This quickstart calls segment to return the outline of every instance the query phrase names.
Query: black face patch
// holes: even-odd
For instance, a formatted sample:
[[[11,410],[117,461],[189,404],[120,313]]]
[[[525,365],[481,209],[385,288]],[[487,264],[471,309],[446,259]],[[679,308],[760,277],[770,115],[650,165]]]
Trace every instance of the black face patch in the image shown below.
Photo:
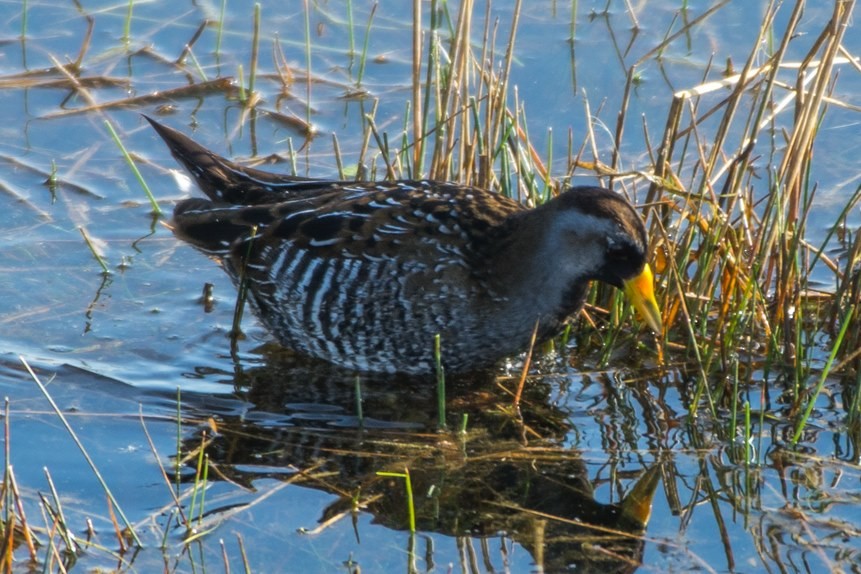
[[[629,242],[620,242],[607,250],[605,254],[605,263],[601,272],[601,279],[617,287],[621,287],[621,282],[634,277],[641,272],[645,261],[645,256],[637,247]]]

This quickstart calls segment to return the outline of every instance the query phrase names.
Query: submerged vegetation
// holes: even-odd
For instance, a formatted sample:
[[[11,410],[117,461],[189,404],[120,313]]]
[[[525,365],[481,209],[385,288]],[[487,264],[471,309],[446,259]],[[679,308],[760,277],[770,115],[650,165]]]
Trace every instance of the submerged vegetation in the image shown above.
[[[834,0],[831,13],[816,30],[803,18],[806,2],[769,2],[743,62],[713,60],[709,53],[698,85],[675,85],[669,53],[732,6],[720,1],[697,15],[684,3],[659,41],[641,50],[634,12],[626,13],[635,30],[628,45],[612,39],[625,78],[618,84],[619,110],[605,111],[606,100],[582,93],[583,132],[562,135],[530,121],[512,71],[517,68],[522,2],[515,0],[500,18],[493,3],[413,2],[408,86],[374,96],[368,68],[373,37],[386,33],[395,23],[375,4],[362,8],[348,1],[343,12],[308,0],[302,4],[303,39],[291,39],[290,50],[302,50],[301,65],[285,56],[284,40],[260,36],[267,11],[281,8],[256,5],[241,30],[227,30],[226,2],[219,14],[191,29],[180,54],[164,54],[148,37],[135,37],[140,16],[132,1],[116,35],[123,44],[115,50],[91,55],[93,32],[103,15],[83,14],[87,25],[75,59],[51,67],[0,76],[0,88],[68,90],[69,99],[42,120],[81,114],[107,120],[114,113],[175,113],[177,105],[202,106],[207,98],[225,97],[234,119],[225,123],[249,130],[253,157],[258,129],[266,122],[289,129],[288,156],[275,158],[295,174],[322,152],[340,178],[440,178],[488,188],[536,205],[582,177],[621,191],[638,204],[648,224],[665,331],[653,339],[633,330],[629,311],[616,291],[594,287],[586,310],[555,348],[576,355],[575,367],[589,373],[611,370],[608,366],[637,349],[640,379],[651,377],[675,384],[684,413],[642,401],[660,412],[655,421],[684,429],[674,438],[695,451],[710,449],[719,464],[733,465],[717,490],[709,479],[710,454],[698,459],[702,473],[685,501],[677,484],[684,481],[667,432],[650,428],[649,450],[637,454],[645,472],[616,504],[596,505],[590,488],[574,486],[576,499],[589,515],[565,515],[559,500],[535,500],[523,492],[508,492],[492,480],[515,476],[531,489],[564,489],[566,476],[589,482],[585,463],[563,446],[573,431],[569,410],[546,404],[563,363],[530,370],[531,352],[512,376],[500,374],[491,384],[494,397],[453,389],[436,409],[439,420],[400,410],[383,383],[368,388],[348,376],[349,436],[310,424],[286,435],[241,419],[219,422],[177,411],[177,451],[164,473],[165,508],[133,524],[104,485],[109,499],[102,513],[115,528],[112,540],[97,539],[91,525],[70,524],[48,474],[49,494],[28,500],[15,478],[8,451],[21,447],[22,437],[9,435],[16,414],[7,401],[5,442],[7,454],[0,507],[1,572],[13,572],[22,561],[46,571],[67,571],[84,552],[115,559],[119,572],[136,569],[136,530],[146,523],[150,531],[143,543],[163,549],[165,572],[195,569],[193,544],[218,544],[211,533],[239,513],[293,482],[334,494],[340,498],[325,509],[322,528],[367,509],[383,524],[410,531],[410,570],[420,554],[415,531],[453,533],[480,514],[491,516],[486,532],[540,530],[535,538],[512,536],[538,560],[558,540],[578,555],[560,554],[571,562],[593,544],[632,568],[642,560],[643,530],[659,473],[670,509],[689,521],[699,503],[721,501],[747,517],[753,506],[761,510],[762,482],[770,465],[805,470],[821,465],[813,445],[820,425],[813,421],[822,394],[839,395],[828,423],[842,428],[848,443],[845,470],[857,475],[861,414],[861,234],[858,229],[859,173],[849,173],[836,193],[821,188],[831,152],[821,148],[823,127],[834,110],[861,112],[840,90],[840,76],[861,72],[858,56],[847,49],[855,2]],[[832,522],[812,508],[793,509],[810,527],[799,547],[825,553],[829,567],[857,563],[858,546],[828,545],[840,532],[857,532],[861,524]],[[274,393],[275,379],[301,380],[304,387],[328,375],[243,369],[235,352],[237,390],[253,404],[309,404],[320,399],[292,389],[269,403],[253,393]],[[456,514],[453,526],[440,517],[440,507],[414,509],[412,487],[405,498],[391,498],[413,476],[425,490],[455,481],[466,489],[450,497],[455,510],[480,497],[484,505],[473,514]],[[205,495],[212,480],[242,484],[254,480],[242,469],[257,464],[290,469],[279,482],[232,506]],[[331,144],[314,123],[318,100],[360,103],[359,122],[354,133],[333,132]],[[633,109],[644,68],[660,75],[669,88],[664,117],[639,118]],[[161,208],[139,172],[161,175],[154,162],[126,151],[131,130],[106,124],[145,190],[156,218]],[[146,80],[92,74],[107,61],[144,57],[158,72]],[[223,38],[237,34],[251,45],[249,60],[231,71],[222,65]],[[317,42],[312,29],[314,18],[348,32],[349,54]],[[98,249],[99,227],[81,223],[78,228],[108,282],[119,266]],[[769,549],[765,533],[751,528],[760,563],[784,566],[793,548]],[[54,188],[74,189],[74,176],[50,162],[41,169]],[[572,63],[584,9],[573,2],[569,38]],[[27,3],[22,4],[21,51],[26,52],[34,22]],[[238,537],[240,559],[218,550],[228,571],[231,563],[252,572],[245,546]],[[734,569],[733,545],[716,510],[728,569]],[[157,83],[164,66],[188,85],[168,88]],[[317,50],[338,61],[338,80],[314,58]],[[390,408],[391,419],[404,424],[391,433],[372,418]],[[380,113],[381,97],[404,101],[403,113]],[[824,231],[817,213],[827,192],[830,213],[836,213]],[[586,533],[559,526],[586,521],[596,528]],[[293,453],[306,441],[314,444],[314,456]],[[532,475],[531,462],[541,461],[550,471]],[[29,506],[42,510],[42,526],[36,527]],[[615,126],[600,122],[600,113],[615,115]],[[708,566],[699,558],[680,553],[699,568]],[[592,19],[623,17],[593,10]],[[140,416],[153,456],[159,455]],[[608,509],[621,520],[603,524]],[[342,155],[347,138],[358,150]],[[338,566],[358,572],[351,558]],[[352,464],[350,481],[337,477]],[[492,497],[476,484],[492,484]],[[189,564],[174,558],[176,545]],[[540,78],[553,91],[555,78]]]

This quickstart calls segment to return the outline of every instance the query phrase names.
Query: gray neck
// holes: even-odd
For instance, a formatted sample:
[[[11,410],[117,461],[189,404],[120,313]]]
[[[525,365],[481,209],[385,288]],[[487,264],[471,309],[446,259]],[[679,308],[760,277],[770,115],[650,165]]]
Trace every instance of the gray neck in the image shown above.
[[[511,242],[507,248],[503,246],[494,259],[494,290],[506,300],[500,302],[499,312],[508,315],[512,325],[519,323],[533,327],[536,319],[550,323],[561,321],[569,314],[578,311],[588,286],[587,278],[590,270],[599,269],[602,259],[602,246],[585,238],[581,241],[572,242],[570,225],[564,228],[566,222],[550,219],[533,226],[528,222],[510,238]],[[570,252],[573,242],[577,245],[577,253]],[[512,301],[519,302],[516,308]]]

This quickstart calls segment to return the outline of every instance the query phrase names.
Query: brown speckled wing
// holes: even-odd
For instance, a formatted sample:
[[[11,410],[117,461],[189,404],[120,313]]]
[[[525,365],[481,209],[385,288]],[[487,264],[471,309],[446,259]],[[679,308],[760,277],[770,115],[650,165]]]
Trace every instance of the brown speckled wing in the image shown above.
[[[475,197],[485,199],[486,191],[474,195],[469,188],[460,188],[452,185],[423,182],[400,182],[393,184],[354,184],[342,187],[337,192],[325,193],[313,200],[277,204],[272,207],[276,222],[265,232],[270,239],[294,242],[304,248],[315,249],[322,256],[339,257],[416,257],[426,250],[431,253],[434,248],[442,255],[466,254],[474,249],[492,228],[499,225],[508,215],[522,209],[518,204],[501,197],[492,196],[493,201],[478,202]],[[312,204],[312,211],[305,211]]]

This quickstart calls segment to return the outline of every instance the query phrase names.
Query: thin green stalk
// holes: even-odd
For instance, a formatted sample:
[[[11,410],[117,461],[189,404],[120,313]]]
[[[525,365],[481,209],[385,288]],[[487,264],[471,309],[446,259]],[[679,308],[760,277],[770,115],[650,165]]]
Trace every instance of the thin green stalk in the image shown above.
[[[571,16],[569,30],[569,41],[573,47],[576,36],[576,27],[577,17],[576,19],[578,4],[578,0],[571,0]]]
[[[208,78],[203,68],[198,60],[195,55],[193,50],[189,49],[188,54],[192,61],[194,68],[196,69],[202,80],[202,81],[207,82]]]
[[[374,16],[378,6],[378,2],[375,2],[371,9],[366,27],[362,53],[359,62],[359,67],[357,73],[356,87],[360,87],[364,74],[371,31]]]
[[[259,57],[259,39],[261,12],[261,7],[259,3],[255,3],[254,8],[251,58],[249,76],[249,82],[248,89],[250,97],[253,98],[256,81],[256,76]]]
[[[410,475],[408,468],[405,468],[403,473],[399,473],[383,471],[379,471],[375,474],[379,476],[391,477],[404,479],[407,497],[408,512],[410,532],[413,535],[416,531],[416,525],[414,501]]]
[[[338,172],[338,178],[341,180],[346,180],[345,175],[342,157],[340,148],[336,133],[333,130],[332,134],[333,146],[333,151]]]
[[[312,123],[311,94],[312,75],[311,56],[311,34],[310,9],[309,0],[303,0],[305,25],[305,47],[306,69],[306,123],[310,126]]]
[[[198,454],[198,458],[195,469],[195,476],[192,488],[192,494],[188,512],[188,516],[190,523],[185,526],[190,529],[192,526],[191,522],[195,520],[195,515],[198,514],[198,525],[202,523],[203,512],[196,513],[198,505],[198,495],[203,496],[203,491],[202,484],[205,488],[205,483],[202,479],[203,471],[206,461],[205,447],[206,445],[206,432],[201,433],[201,442]]]
[[[364,421],[363,410],[363,397],[362,392],[361,377],[357,375],[355,379],[355,392],[356,410],[356,414],[358,421],[359,427],[363,426]]]
[[[223,34],[224,23],[225,19],[226,9],[227,0],[222,0],[221,5],[219,20],[216,32],[215,56],[217,60],[220,56],[220,52]]]
[[[386,177],[387,180],[391,181],[395,180],[395,172],[389,157],[389,152],[387,144],[380,135],[376,127],[373,115],[367,113],[365,117],[372,134],[376,141],[387,170]]]
[[[353,9],[352,0],[347,0],[347,17],[348,39],[348,43],[349,47],[348,54],[350,61],[350,69],[352,66],[352,62],[355,55],[355,41],[354,30]]]
[[[751,459],[751,426],[750,405],[749,401],[745,401],[743,405],[744,415],[744,430],[745,452],[745,467],[749,466]]]
[[[855,311],[855,307],[850,307],[843,317],[842,324],[819,380],[813,392],[810,396],[807,406],[801,418],[796,426],[795,432],[791,441],[792,447],[796,446],[798,442],[815,405],[819,395],[824,387],[827,378],[830,373],[833,363],[837,355],[849,326],[852,322],[852,317]]]
[[[176,419],[177,423],[176,428],[176,453],[174,465],[175,485],[175,497],[179,496],[181,492],[181,474],[182,448],[182,427],[181,404],[181,387],[177,386],[176,393]]]
[[[171,530],[171,524],[178,515],[178,508],[173,508],[168,512],[167,516],[167,520],[163,528],[159,549],[163,550],[167,549],[168,545],[168,538],[170,534]]]
[[[732,366],[732,388],[730,400],[731,402],[731,415],[730,424],[728,430],[728,438],[731,443],[735,439],[737,431],[738,400],[739,370],[739,363],[737,353],[734,353],[731,358]]]
[[[39,378],[22,355],[19,359],[25,367],[31,377],[47,400],[80,451],[96,477],[101,486],[112,503],[134,541],[139,546],[143,546],[132,524],[126,517],[118,502],[90,456],[73,429]]]
[[[296,154],[294,149],[292,137],[287,139],[288,149],[288,156],[290,164],[291,175],[296,176],[298,175],[298,171]]]
[[[234,309],[231,337],[235,339],[241,332],[241,323],[244,312],[244,305],[248,295],[247,276],[247,262],[251,254],[251,250],[258,231],[257,225],[252,227],[244,257],[242,262],[239,279],[239,287],[237,290],[237,297]]]
[[[240,62],[238,65],[237,78],[239,83],[238,90],[238,96],[239,100],[243,105],[247,103],[248,99],[248,94],[246,90],[244,78],[244,70],[243,66]]]
[[[26,39],[28,23],[28,0],[23,0],[22,4],[21,19],[21,38],[22,40]]]
[[[446,396],[444,368],[441,357],[441,341],[440,334],[434,335],[434,356],[437,387],[438,417],[438,429],[443,431],[446,427]]]
[[[205,517],[205,499],[208,482],[208,473],[210,466],[210,460],[208,454],[204,453],[204,460],[203,473],[200,490],[200,500],[199,507],[198,524],[202,524]]]
[[[240,533],[237,533],[236,535],[243,566],[243,570],[245,574],[252,574],[252,571],[244,545],[243,539]]]
[[[105,120],[105,124],[112,138],[120,150],[133,173],[150,201],[152,208],[152,214],[161,215],[161,210],[155,198],[131,156],[126,149],[112,125],[109,121]]]
[[[133,14],[133,10],[134,0],[129,0],[127,13],[124,25],[122,40],[127,47],[130,43],[130,37],[131,23]]]
[[[424,136],[427,117],[427,104],[423,109],[421,97],[421,78],[422,28],[421,24],[422,16],[422,0],[413,0],[412,55],[412,90],[413,126],[413,170],[412,177],[421,178],[422,158],[424,151]],[[436,1],[432,0],[431,5],[432,20]],[[429,80],[431,67],[429,62],[427,74]],[[426,98],[429,93],[429,86],[426,86]]]
[[[409,124],[411,120],[411,111],[410,102],[408,99],[405,105],[403,128],[401,134],[401,144],[398,153],[398,161],[400,165],[400,173],[402,178],[405,173],[408,179],[413,177],[413,173],[412,158],[410,157],[409,128]]]
[[[9,472],[11,468],[10,419],[10,401],[8,395],[4,400],[4,468],[2,488],[2,492],[5,494],[2,506],[3,512],[3,523],[10,524],[11,511],[12,505],[12,493],[9,485],[10,479]]]
[[[82,235],[84,239],[86,244],[97,261],[101,267],[104,274],[111,274],[104,259],[98,252],[95,246],[86,231],[83,227],[79,227],[79,230]]]
[[[853,423],[858,419],[859,413],[861,410],[861,369],[856,374],[855,385],[853,389],[853,396],[848,416],[849,422]]]
[[[48,179],[47,180],[47,184],[52,196],[52,205],[56,200],[56,192],[59,184],[58,168],[56,162],[53,158],[51,161],[51,167]]]
[[[545,176],[544,183],[544,192],[542,198],[542,203],[550,199],[550,193],[552,186],[552,177],[551,177],[553,161],[553,130],[550,126],[547,133],[547,155]]]
[[[69,531],[67,522],[63,510],[60,498],[50,473],[46,466],[43,470],[46,478],[53,501],[54,506],[53,508],[56,512],[53,517],[60,531],[60,535],[63,539],[69,552],[77,552],[79,548],[78,544],[73,534]],[[45,504],[47,508],[51,509],[50,505]],[[43,496],[43,503],[46,502]]]

